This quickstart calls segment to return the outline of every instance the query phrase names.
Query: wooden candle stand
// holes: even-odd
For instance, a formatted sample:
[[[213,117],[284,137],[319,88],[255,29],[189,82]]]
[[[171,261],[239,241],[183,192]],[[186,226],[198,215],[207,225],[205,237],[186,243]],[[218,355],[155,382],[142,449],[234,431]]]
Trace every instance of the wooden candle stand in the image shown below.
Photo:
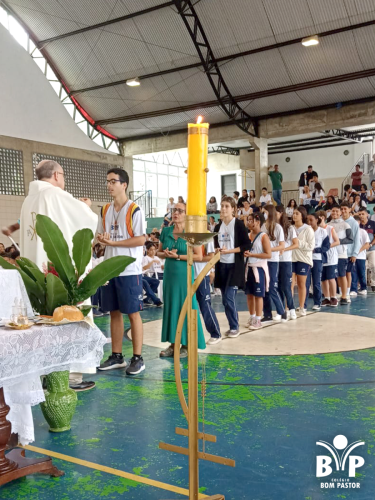
[[[0,486],[5,484],[11,481],[31,474],[38,473],[46,474],[54,477],[58,477],[65,474],[54,466],[50,457],[36,458],[25,458],[25,449],[17,448],[13,449],[5,455],[6,450],[14,447],[15,434],[12,435],[12,439],[10,442],[11,434],[11,424],[6,418],[9,412],[10,408],[5,402],[3,388],[0,388]]]
[[[181,406],[188,423],[188,429],[176,428],[175,432],[179,435],[187,436],[189,440],[187,448],[160,442],[158,448],[189,456],[189,500],[199,500],[199,460],[205,460],[229,466],[235,467],[234,460],[206,453],[203,445],[203,452],[199,451],[199,440],[211,442],[216,442],[216,436],[199,432],[198,425],[198,312],[192,309],[192,297],[207,274],[220,258],[219,252],[209,261],[192,284],[193,247],[202,245],[214,237],[214,233],[200,232],[207,224],[207,218],[202,216],[187,216],[185,227],[188,232],[177,235],[187,241],[187,297],[180,313],[174,345],[179,346],[181,342],[181,336],[184,322],[187,314],[188,340],[188,396],[189,406],[187,405],[182,385],[180,367],[180,348],[174,348],[174,367],[177,390]],[[224,495],[216,495],[204,498],[208,500],[225,500]]]

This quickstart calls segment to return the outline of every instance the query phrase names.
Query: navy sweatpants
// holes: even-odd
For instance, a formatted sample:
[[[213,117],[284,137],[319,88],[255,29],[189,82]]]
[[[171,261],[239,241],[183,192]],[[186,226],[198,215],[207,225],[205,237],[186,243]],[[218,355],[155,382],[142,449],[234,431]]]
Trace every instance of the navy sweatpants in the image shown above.
[[[196,292],[196,296],[199,306],[207,331],[210,333],[211,337],[219,338],[221,336],[219,324],[215,313],[213,309],[211,304],[210,281],[209,276],[206,276],[198,288]]]
[[[306,284],[306,297],[304,306],[305,310],[307,307],[307,303],[309,292],[310,284],[312,278],[313,286],[313,295],[314,305],[321,306],[322,293],[321,284],[322,272],[323,264],[321,260],[314,260],[311,268],[307,277]]]
[[[263,306],[265,318],[272,318],[272,301],[274,304],[278,315],[284,314],[285,310],[278,289],[278,280],[279,266],[279,262],[272,262],[268,261],[269,277],[270,275],[269,291],[265,293],[264,302],[264,306]]]

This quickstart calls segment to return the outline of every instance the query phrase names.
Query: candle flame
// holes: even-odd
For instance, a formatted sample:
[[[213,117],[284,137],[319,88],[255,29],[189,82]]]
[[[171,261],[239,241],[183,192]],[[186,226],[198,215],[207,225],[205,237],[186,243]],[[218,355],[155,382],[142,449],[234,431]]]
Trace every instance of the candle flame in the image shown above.
[[[198,124],[202,123],[203,119],[203,117],[202,116],[198,116],[196,124],[197,123]]]

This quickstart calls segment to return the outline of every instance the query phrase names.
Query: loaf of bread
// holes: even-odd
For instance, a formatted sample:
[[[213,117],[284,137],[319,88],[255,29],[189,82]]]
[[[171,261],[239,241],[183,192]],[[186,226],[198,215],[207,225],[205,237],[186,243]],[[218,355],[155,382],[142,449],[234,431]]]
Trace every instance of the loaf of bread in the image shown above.
[[[79,321],[84,319],[84,315],[83,314],[77,307],[68,305],[64,305],[55,309],[53,315],[53,321],[55,322],[59,322],[63,320],[64,319],[66,319],[70,321]]]

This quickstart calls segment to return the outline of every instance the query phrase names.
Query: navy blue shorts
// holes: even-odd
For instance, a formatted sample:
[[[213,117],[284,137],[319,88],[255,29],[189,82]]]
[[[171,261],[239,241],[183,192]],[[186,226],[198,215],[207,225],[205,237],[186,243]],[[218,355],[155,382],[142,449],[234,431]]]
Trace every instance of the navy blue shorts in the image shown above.
[[[338,261],[338,277],[346,277],[346,275],[348,264],[348,259],[346,258],[339,258]]]
[[[350,259],[349,257],[348,260],[347,271],[345,272],[350,273],[351,273],[353,269],[354,266],[355,268],[355,263],[353,263]]]
[[[293,262],[292,265],[292,272],[297,275],[303,276],[307,276],[311,268],[312,267],[308,264],[301,262]]]
[[[336,265],[331,265],[327,266],[323,266],[322,275],[322,281],[328,281],[326,280],[336,279],[338,274],[338,266]]]
[[[245,295],[252,295],[256,297],[265,297],[265,273],[262,268],[258,268],[259,278],[259,284],[255,280],[254,272],[253,268],[249,267],[246,285],[245,288]]]
[[[107,285],[102,287],[102,303],[101,307],[106,311],[114,311],[119,310],[124,314],[131,314],[143,310],[143,298],[142,275],[132,275],[130,276],[122,276],[111,279]]]

